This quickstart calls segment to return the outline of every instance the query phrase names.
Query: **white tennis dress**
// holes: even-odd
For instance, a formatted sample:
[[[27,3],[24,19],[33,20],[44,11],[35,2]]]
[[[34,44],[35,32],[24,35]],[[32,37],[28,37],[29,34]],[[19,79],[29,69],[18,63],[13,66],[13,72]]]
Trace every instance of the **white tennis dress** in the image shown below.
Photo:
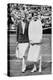
[[[32,20],[29,25],[29,28],[28,33],[30,42],[35,43],[40,43],[42,38],[42,25],[40,20],[35,21],[33,20]],[[40,53],[40,46],[42,45],[38,45],[36,44],[32,46],[31,44],[30,47],[28,55],[27,61],[34,61],[32,62],[37,61],[38,61]]]

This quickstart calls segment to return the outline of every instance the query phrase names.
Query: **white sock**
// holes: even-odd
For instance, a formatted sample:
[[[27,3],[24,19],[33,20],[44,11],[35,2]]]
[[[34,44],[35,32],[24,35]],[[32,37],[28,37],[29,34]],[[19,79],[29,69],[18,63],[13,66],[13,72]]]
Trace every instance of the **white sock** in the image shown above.
[[[22,71],[23,73],[26,68],[26,66],[24,58],[23,57],[22,64]]]
[[[39,68],[39,72],[41,72],[41,71],[42,59],[41,60],[42,57],[40,55],[40,59]]]
[[[31,72],[37,71],[36,70],[36,65],[34,65],[34,67]]]

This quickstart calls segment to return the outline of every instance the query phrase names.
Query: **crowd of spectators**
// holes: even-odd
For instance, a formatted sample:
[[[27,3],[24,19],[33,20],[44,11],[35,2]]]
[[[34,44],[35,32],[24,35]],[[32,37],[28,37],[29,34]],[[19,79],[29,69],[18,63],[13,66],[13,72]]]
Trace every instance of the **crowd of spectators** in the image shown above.
[[[22,14],[23,12],[27,15],[25,16],[28,16],[28,14],[34,13],[34,17],[37,17],[39,13],[42,17],[42,23],[44,23],[44,24],[43,28],[47,27],[51,27],[51,22],[52,24],[51,20],[52,22],[52,7],[47,5],[37,5],[25,4],[21,4],[11,3],[9,4],[8,5],[8,29],[12,30],[16,30],[16,24],[18,24],[19,20],[20,20],[22,15],[24,14]]]

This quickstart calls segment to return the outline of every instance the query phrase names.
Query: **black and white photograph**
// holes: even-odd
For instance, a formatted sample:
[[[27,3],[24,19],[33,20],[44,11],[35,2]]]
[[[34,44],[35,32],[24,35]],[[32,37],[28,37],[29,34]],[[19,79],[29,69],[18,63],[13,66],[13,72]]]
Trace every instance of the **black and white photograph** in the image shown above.
[[[51,74],[52,72],[52,46],[51,48],[52,39],[51,41],[52,35],[52,6],[46,5],[27,4],[13,3],[8,3],[7,6],[7,40],[8,38],[7,43],[7,48],[8,46],[7,53],[7,75],[11,77],[21,76],[38,75],[42,75]]]

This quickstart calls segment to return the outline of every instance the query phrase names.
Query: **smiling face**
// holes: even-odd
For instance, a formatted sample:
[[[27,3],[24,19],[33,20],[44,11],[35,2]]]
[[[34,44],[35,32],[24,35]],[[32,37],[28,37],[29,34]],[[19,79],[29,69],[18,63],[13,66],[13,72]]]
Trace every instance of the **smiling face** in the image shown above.
[[[21,20],[24,20],[25,16],[24,12],[21,12]]]
[[[29,22],[32,18],[32,14],[30,14],[32,13],[28,14],[27,19]]]

